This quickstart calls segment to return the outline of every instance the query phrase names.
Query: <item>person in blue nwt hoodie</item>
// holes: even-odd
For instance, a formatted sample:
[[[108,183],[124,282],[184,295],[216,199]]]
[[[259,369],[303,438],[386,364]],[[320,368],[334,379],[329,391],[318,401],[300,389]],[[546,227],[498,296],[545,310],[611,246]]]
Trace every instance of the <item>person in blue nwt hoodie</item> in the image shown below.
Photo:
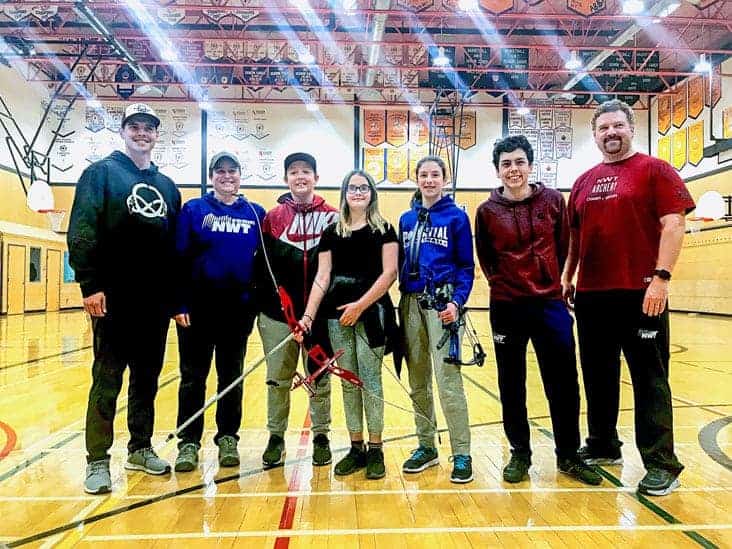
[[[255,257],[260,247],[259,226],[266,212],[260,205],[250,202],[238,194],[241,180],[241,166],[234,153],[220,152],[212,157],[209,167],[209,177],[214,190],[202,198],[192,200],[183,205],[176,232],[176,246],[182,274],[175,317],[178,332],[181,376],[177,423],[179,427],[204,405],[205,385],[215,349],[218,392],[241,375],[248,337],[252,330],[255,311],[253,290]],[[214,439],[219,448],[219,465],[228,467],[238,466],[240,462],[237,446],[242,413],[242,388],[240,384],[218,401],[216,415],[217,433]],[[181,431],[175,468],[178,472],[191,471],[197,467],[203,429],[203,415]]]
[[[473,285],[474,267],[470,221],[465,212],[456,206],[452,198],[442,194],[448,175],[444,161],[437,156],[428,156],[417,162],[416,171],[418,189],[409,211],[402,214],[399,224],[400,258],[400,321],[404,334],[405,354],[413,400],[419,447],[403,465],[404,473],[416,473],[439,463],[435,443],[435,418],[432,382],[433,365],[442,407],[448,425],[454,465],[450,481],[457,483],[467,483],[473,479],[467,404],[459,365],[449,361],[449,344],[437,347],[448,325],[459,320]]]

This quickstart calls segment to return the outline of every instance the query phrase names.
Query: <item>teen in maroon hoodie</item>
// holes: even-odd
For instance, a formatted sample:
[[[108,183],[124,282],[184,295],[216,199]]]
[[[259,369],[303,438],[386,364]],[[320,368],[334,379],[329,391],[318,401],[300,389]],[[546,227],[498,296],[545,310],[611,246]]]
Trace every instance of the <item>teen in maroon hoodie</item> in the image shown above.
[[[558,191],[528,182],[533,162],[533,149],[525,137],[518,134],[496,142],[493,153],[493,162],[503,186],[492,191],[490,198],[478,207],[475,220],[476,248],[481,267],[490,284],[490,319],[492,327],[505,432],[511,446],[512,457],[503,471],[504,480],[513,484],[526,479],[531,462],[530,435],[526,405],[526,353],[528,341],[532,340],[549,405],[556,447],[558,469],[586,484],[599,485],[603,479],[577,456],[580,441],[579,426],[579,390],[572,328],[573,322],[562,299],[560,279],[569,244],[569,226],[563,197]]]

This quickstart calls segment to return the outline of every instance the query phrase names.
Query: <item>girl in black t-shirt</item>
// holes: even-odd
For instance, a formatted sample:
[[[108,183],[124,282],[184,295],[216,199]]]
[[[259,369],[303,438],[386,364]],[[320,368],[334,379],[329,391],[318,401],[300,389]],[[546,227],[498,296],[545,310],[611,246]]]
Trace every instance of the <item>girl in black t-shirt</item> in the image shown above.
[[[372,479],[382,478],[385,474],[382,440],[384,409],[381,365],[389,333],[395,324],[394,311],[387,292],[397,278],[398,246],[396,231],[379,213],[377,192],[371,175],[356,169],[345,176],[341,189],[339,221],[324,230],[319,244],[318,271],[300,325],[308,332],[317,312],[328,319],[329,334],[333,348],[345,350],[338,366],[355,373],[364,383],[364,391],[348,382],[343,382],[343,393],[346,421],[352,444],[351,450],[335,467],[335,474],[348,475],[366,466],[366,477]],[[369,433],[368,452],[364,444],[363,422],[364,413]]]

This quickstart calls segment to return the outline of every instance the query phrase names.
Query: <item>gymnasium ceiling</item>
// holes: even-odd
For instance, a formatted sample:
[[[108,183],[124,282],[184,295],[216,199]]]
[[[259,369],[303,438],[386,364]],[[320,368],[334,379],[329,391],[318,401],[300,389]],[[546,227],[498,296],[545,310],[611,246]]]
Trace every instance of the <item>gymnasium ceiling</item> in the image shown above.
[[[674,83],[690,75],[702,53],[718,74],[721,61],[732,55],[732,0],[648,1],[640,15],[625,15],[621,0],[473,0],[382,0],[169,0],[4,2],[0,0],[0,61],[17,69],[26,80],[50,87],[66,82],[61,93],[103,98],[126,97],[154,100],[347,103],[362,104],[430,104],[438,91],[468,98],[475,104],[502,103],[519,104],[562,94],[579,107],[614,95],[647,109],[649,97],[670,89]],[[450,62],[444,69],[432,66],[434,58],[443,52]],[[583,63],[579,73],[564,66],[573,55]]]

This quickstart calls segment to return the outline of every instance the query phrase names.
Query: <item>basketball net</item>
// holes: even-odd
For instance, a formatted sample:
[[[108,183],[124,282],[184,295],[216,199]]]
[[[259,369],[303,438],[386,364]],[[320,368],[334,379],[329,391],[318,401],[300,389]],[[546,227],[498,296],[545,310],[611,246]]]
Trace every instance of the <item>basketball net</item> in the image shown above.
[[[43,213],[47,216],[50,226],[53,231],[58,233],[63,231],[61,231],[62,224],[66,214],[66,210],[56,210],[51,209],[47,210],[39,210],[38,213]]]

